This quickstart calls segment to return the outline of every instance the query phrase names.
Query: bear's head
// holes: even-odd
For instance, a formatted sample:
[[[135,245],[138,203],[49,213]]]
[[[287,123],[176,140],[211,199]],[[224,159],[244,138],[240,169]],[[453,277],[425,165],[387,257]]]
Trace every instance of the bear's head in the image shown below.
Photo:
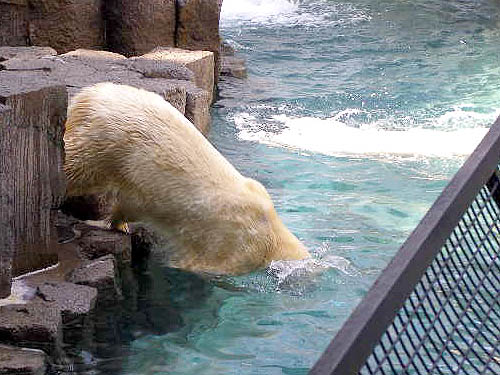
[[[265,261],[266,265],[271,261],[276,260],[300,260],[310,257],[309,252],[299,239],[293,234],[289,230],[283,223],[279,217],[275,209],[270,196],[264,186],[260,183],[250,178],[246,178],[245,185],[250,197],[250,201],[253,202],[252,208],[255,210],[254,215],[257,226],[265,229],[256,231],[258,238],[255,240],[263,242],[259,246],[265,247],[266,251],[259,249],[266,257]]]

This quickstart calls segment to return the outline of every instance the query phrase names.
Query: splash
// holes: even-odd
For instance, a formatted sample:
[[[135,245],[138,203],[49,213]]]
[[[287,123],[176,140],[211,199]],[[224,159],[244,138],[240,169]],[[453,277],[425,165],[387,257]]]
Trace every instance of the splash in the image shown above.
[[[433,157],[452,157],[469,155],[480,142],[487,132],[488,127],[500,113],[478,113],[464,110],[461,105],[434,119],[413,127],[398,128],[398,120],[383,121],[361,124],[349,120],[361,112],[356,109],[348,109],[340,112],[330,118],[324,119],[313,117],[295,117],[283,114],[272,116],[269,120],[270,126],[263,125],[256,117],[247,112],[236,115],[234,120],[239,132],[239,139],[253,141],[277,147],[290,148],[332,156],[367,155],[399,155]]]

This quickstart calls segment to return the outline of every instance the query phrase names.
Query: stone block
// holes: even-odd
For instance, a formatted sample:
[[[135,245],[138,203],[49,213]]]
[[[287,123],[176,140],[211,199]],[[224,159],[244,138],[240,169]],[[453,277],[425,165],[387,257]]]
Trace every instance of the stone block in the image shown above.
[[[220,67],[220,52],[221,40],[219,32],[219,27],[220,13],[222,2],[221,0],[177,0],[177,18],[176,41],[176,46],[180,48],[191,50],[202,50],[214,52],[214,82],[217,84]]]
[[[225,55],[221,57],[221,67],[220,76],[226,76],[243,79],[247,77],[247,71],[245,61],[244,59],[233,56],[227,56]]]
[[[132,255],[132,259],[133,263],[140,259],[147,257],[153,248],[158,245],[165,240],[158,234],[153,229],[146,225],[141,223],[133,223],[129,225],[131,235]]]
[[[121,297],[121,290],[119,286],[116,262],[113,256],[109,255],[90,262],[72,271],[68,276],[67,281],[77,284],[85,285],[93,287],[98,290],[98,301],[111,302],[115,301]]]
[[[48,47],[35,47],[37,46],[29,47],[19,47],[5,46],[0,48],[0,62],[10,59],[22,59],[20,60],[36,59],[41,57],[52,56],[57,55],[57,51],[52,48]]]
[[[19,46],[27,46],[29,41],[28,34],[28,21],[29,17],[28,0],[0,0],[0,45]]]
[[[175,46],[176,10],[175,0],[107,0],[105,3],[105,9],[104,16],[106,20],[106,36],[109,49],[127,56],[142,54],[158,46]]]
[[[37,297],[26,304],[0,306],[0,342],[13,343],[20,346],[27,346],[43,350],[51,356],[58,357],[61,352],[62,336],[62,321],[60,311],[57,304],[45,302]]]
[[[75,320],[80,319],[89,314],[94,309],[97,296],[97,290],[96,288],[84,285],[79,285],[67,282],[47,282],[37,287],[37,295],[45,301],[49,302],[53,302],[57,304],[62,314],[62,322],[65,324]]]
[[[179,65],[184,66],[189,69],[194,73],[194,79],[196,86],[208,92],[210,96],[210,104],[213,100],[214,80],[213,72],[214,70],[214,57],[213,53],[206,51],[192,51],[175,48],[170,48],[160,47],[140,57],[143,59],[156,60],[170,62]]]
[[[16,72],[0,71],[0,102],[2,106],[0,113],[0,199],[2,206],[0,217],[0,237],[5,246],[0,249],[4,263],[6,258],[11,257],[14,276],[53,264],[57,261],[56,251],[57,241],[53,219],[53,209],[60,204],[65,194],[65,177],[61,166],[64,157],[63,140],[64,123],[66,118],[67,93],[64,85],[59,85],[44,73],[36,72],[24,72],[20,75]]]
[[[79,48],[102,48],[105,46],[104,39],[104,24],[102,16],[102,12],[103,0],[30,0],[29,20],[29,32],[30,44],[42,46],[50,46],[55,49],[60,53],[62,53]]]
[[[14,180],[13,176],[14,172],[11,167],[12,161],[4,156],[7,153],[3,152],[9,147],[7,133],[9,130],[9,121],[12,116],[10,107],[0,104],[0,162],[4,167],[0,169],[0,209],[0,238],[0,298],[8,297],[10,293],[12,267],[12,263],[14,252],[14,231],[13,224],[14,210],[10,209],[4,209],[4,207],[12,206],[13,197],[10,193],[13,188]]]
[[[21,348],[4,345],[0,345],[0,375],[45,375],[47,367],[46,364],[47,360],[46,355],[42,350]]]
[[[247,72],[245,59],[237,57],[235,49],[227,42],[223,42],[221,45],[221,61],[220,76],[226,76],[243,79],[247,77]]]
[[[146,78],[160,78],[191,81],[191,82],[195,83],[195,74],[188,68],[186,66],[163,60],[151,59],[140,57],[130,58],[130,68],[142,74]]]
[[[188,88],[187,90],[185,114],[185,117],[193,123],[197,127],[200,132],[206,136],[210,130],[211,120],[210,110],[211,100],[211,95],[207,91],[197,88]]]
[[[131,259],[131,242],[130,237],[124,233],[114,230],[95,227],[82,222],[78,222],[73,226],[73,230],[79,234],[78,239],[74,242],[79,245],[81,256],[85,259],[92,260],[103,257],[107,255],[112,255],[121,263],[128,263]]]

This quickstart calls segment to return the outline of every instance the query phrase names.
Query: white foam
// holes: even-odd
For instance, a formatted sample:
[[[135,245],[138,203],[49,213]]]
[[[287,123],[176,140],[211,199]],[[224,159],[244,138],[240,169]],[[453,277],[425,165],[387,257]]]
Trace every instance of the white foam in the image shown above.
[[[267,270],[268,275],[276,279],[277,287],[298,282],[299,282],[305,278],[311,279],[314,275],[317,275],[328,269],[335,269],[348,276],[356,277],[360,275],[360,271],[348,260],[342,257],[333,255],[328,255],[318,258],[308,258],[303,260],[287,261],[272,261]]]
[[[239,131],[239,138],[279,147],[291,148],[334,156],[357,155],[401,155],[443,157],[449,157],[469,155],[480,142],[488,130],[486,126],[492,123],[499,113],[480,113],[465,111],[461,105],[435,119],[423,121],[423,126],[413,124],[412,127],[398,128],[398,120],[392,119],[353,126],[349,119],[362,111],[355,109],[347,109],[327,119],[311,117],[295,117],[283,114],[274,116],[267,121],[274,124],[269,132],[256,117],[248,113],[240,113],[233,118]],[[276,131],[276,124],[280,125],[281,130]]]
[[[224,0],[221,12],[221,21],[243,21],[263,22],[277,17],[284,16],[296,13],[298,9],[298,1],[278,0],[274,0],[270,1],[266,0]]]
[[[299,0],[224,0],[221,11],[221,23],[222,27],[244,23],[244,24],[273,25],[288,26],[292,27],[297,26],[313,27],[324,26],[354,25],[371,19],[371,16],[364,10],[356,8],[352,4],[336,3],[326,3],[323,1],[310,1],[306,4],[302,4]]]

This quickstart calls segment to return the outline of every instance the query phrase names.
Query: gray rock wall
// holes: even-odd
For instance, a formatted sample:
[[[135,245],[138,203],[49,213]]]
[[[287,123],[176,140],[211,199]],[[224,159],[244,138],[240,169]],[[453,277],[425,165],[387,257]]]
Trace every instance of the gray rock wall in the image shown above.
[[[213,52],[215,56],[215,64],[214,79],[217,84],[220,68],[220,53],[221,39],[219,33],[219,23],[222,0],[177,0],[177,14],[176,47],[192,50],[204,50]]]
[[[105,7],[104,17],[106,21],[106,29],[107,45],[110,50],[128,56],[143,54],[158,46],[175,46],[176,12],[175,0],[106,0]]]
[[[0,0],[0,45],[4,45],[21,46],[28,45],[28,11],[27,0]]]
[[[217,83],[220,65],[219,54],[220,50],[219,19],[222,0],[0,0],[0,46],[49,46],[62,53],[80,48],[95,49],[106,49],[127,56],[144,54],[156,47],[178,47],[190,50],[204,50],[213,52],[215,56],[215,67],[214,78]]]

